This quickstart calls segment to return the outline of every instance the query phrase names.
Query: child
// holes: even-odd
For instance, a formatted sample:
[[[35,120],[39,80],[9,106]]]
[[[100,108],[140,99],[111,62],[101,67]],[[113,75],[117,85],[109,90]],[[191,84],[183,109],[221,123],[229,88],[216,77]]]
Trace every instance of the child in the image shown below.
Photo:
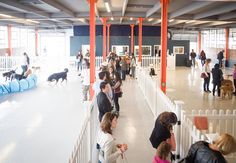
[[[154,156],[153,161],[152,163],[169,163],[171,162],[166,159],[169,157],[171,150],[171,145],[169,144],[165,141],[163,141],[158,147],[157,149],[156,156]]]
[[[233,74],[234,86],[234,94],[236,97],[236,64],[234,64],[234,70]]]

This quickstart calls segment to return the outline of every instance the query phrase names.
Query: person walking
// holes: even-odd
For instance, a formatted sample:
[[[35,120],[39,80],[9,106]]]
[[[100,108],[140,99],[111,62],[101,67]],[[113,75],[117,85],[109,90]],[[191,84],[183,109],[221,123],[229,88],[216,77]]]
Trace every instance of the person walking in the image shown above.
[[[195,68],[195,62],[196,54],[192,48],[192,52],[190,54],[193,67]]]
[[[206,59],[206,61],[203,67],[203,73],[205,74],[203,88],[204,92],[212,93],[211,92],[209,89],[210,77],[210,75],[211,71],[210,66],[211,59]]]
[[[224,56],[224,50],[223,50],[219,52],[217,56],[217,58],[219,62],[220,68],[222,68],[223,64],[222,65]]]
[[[213,83],[212,81],[213,85],[213,96],[215,96],[215,91],[217,85],[217,89],[218,97],[220,97],[220,92],[221,82],[223,79],[223,73],[221,69],[219,68],[219,64],[215,64],[214,68],[212,69],[212,73]]]
[[[205,64],[206,59],[206,55],[203,49],[200,54],[200,58],[202,66]]]

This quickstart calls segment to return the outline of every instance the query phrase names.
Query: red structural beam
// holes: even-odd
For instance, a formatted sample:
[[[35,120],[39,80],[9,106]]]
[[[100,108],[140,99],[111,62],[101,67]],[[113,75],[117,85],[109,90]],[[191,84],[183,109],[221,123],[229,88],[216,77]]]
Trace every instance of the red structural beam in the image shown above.
[[[35,33],[35,55],[38,55],[38,30],[36,28]]]
[[[112,25],[108,24],[107,25],[107,55],[110,51],[110,26]]]
[[[134,53],[134,24],[129,25],[131,26],[131,53]]]
[[[103,60],[107,59],[106,58],[107,53],[106,46],[107,46],[106,43],[106,26],[107,18],[102,18],[103,28],[103,53],[102,57],[103,55]]]
[[[201,49],[201,31],[198,31],[198,52],[200,55]]]
[[[12,36],[11,26],[9,25],[7,26],[8,34],[8,56],[11,56],[12,54],[12,44],[11,40],[12,40],[11,36]]]
[[[92,99],[94,95],[94,90],[93,92],[92,86],[95,81],[95,46],[96,48],[95,43],[95,26],[96,28],[95,23],[95,1],[97,0],[89,0],[90,8],[90,99]]]
[[[138,62],[141,62],[142,60],[142,24],[143,18],[138,18],[139,22],[139,38],[138,36],[139,40],[138,41],[139,45],[139,49]]]
[[[161,4],[161,36],[161,85],[160,87],[163,92],[166,93],[166,72],[167,54],[167,35],[168,11],[168,6],[169,0],[160,0]]]
[[[226,62],[229,58],[229,28],[225,28],[225,36],[226,40],[225,38],[226,42],[225,50],[225,54]]]

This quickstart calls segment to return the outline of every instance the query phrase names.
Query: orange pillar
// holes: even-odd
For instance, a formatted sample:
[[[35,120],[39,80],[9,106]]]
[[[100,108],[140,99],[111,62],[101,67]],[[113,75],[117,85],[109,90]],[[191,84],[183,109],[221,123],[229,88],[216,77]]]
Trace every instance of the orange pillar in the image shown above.
[[[134,53],[134,24],[129,25],[131,26],[131,53]]]
[[[38,53],[38,30],[36,28],[35,33],[35,54],[37,57]]]
[[[94,95],[94,90],[93,92],[92,86],[95,81],[95,46],[96,48],[95,43],[95,36],[96,38],[95,33],[95,0],[89,0],[90,4],[90,100],[92,99]]]
[[[160,0],[161,4],[161,36],[161,86],[160,86],[162,91],[165,93],[166,93],[166,72],[167,54],[167,35],[168,11],[168,6],[169,0]]]
[[[107,55],[110,51],[110,26],[112,25],[108,24],[107,25]]]
[[[143,18],[139,18],[139,38],[138,36],[139,40],[138,43],[139,41],[139,51],[138,62],[141,62],[142,60],[142,24]]]
[[[225,50],[225,54],[226,62],[228,62],[229,56],[229,28],[225,28],[225,37],[226,43]],[[227,66],[227,63],[226,64]]]
[[[12,34],[11,27],[10,25],[7,26],[8,32],[8,56],[11,56],[12,54],[12,46],[11,41],[12,39],[11,38]]]
[[[201,49],[201,31],[198,31],[198,52],[200,55]]]
[[[106,49],[106,45],[107,47],[106,42],[106,26],[107,18],[102,18],[103,26],[103,53],[102,57],[103,55],[103,59],[105,62],[107,52]]]

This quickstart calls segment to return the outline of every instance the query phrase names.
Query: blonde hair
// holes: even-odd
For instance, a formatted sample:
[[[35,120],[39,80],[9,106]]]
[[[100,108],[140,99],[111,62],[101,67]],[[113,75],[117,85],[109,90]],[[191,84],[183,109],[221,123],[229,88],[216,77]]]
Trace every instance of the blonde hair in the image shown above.
[[[232,153],[236,151],[236,142],[234,138],[234,137],[231,136],[231,135],[224,133],[226,134],[223,134],[217,139],[212,143],[217,146],[220,152],[224,155],[226,155]]]
[[[101,130],[106,133],[112,134],[112,130],[111,128],[112,124],[112,120],[115,118],[118,118],[117,114],[109,112],[106,112],[108,113],[104,113],[106,114],[104,115],[100,124]]]
[[[163,160],[167,160],[168,157],[171,151],[171,145],[169,144],[165,141],[161,142],[157,149],[156,154],[159,158]]]

